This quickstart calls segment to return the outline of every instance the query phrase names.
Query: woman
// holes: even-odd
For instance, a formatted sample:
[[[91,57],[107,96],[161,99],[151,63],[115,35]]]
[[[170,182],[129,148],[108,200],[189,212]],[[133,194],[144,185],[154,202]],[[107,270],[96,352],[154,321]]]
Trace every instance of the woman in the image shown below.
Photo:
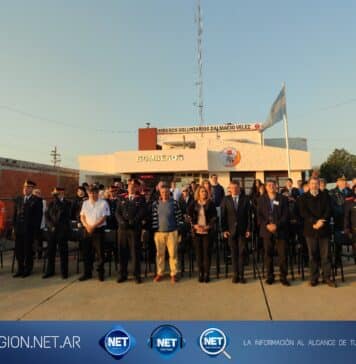
[[[190,218],[193,229],[193,243],[195,247],[197,261],[199,272],[198,281],[208,283],[210,280],[210,271],[211,253],[214,235],[214,231],[217,215],[216,208],[213,202],[209,197],[207,189],[203,186],[198,186],[195,196],[195,201],[190,204],[188,208],[188,214]]]
[[[212,186],[209,180],[207,179],[206,179],[202,181],[201,186],[203,186],[206,190],[208,195],[208,199],[211,199],[212,197]]]

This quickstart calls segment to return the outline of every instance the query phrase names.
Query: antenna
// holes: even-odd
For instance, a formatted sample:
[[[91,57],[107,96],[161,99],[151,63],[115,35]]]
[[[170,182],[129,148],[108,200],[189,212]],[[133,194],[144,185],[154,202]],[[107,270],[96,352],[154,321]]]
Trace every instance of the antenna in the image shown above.
[[[203,29],[202,14],[201,9],[200,0],[197,0],[196,16],[195,20],[197,24],[197,58],[198,72],[196,85],[197,87],[197,101],[196,105],[198,109],[198,115],[199,125],[201,126],[205,125],[204,120],[203,107],[204,109],[203,94],[203,72],[202,68],[203,64],[202,57],[202,39]]]
[[[61,162],[60,155],[57,150],[57,146],[56,145],[52,151],[51,151],[50,155],[52,158],[53,167],[59,167],[59,163]]]

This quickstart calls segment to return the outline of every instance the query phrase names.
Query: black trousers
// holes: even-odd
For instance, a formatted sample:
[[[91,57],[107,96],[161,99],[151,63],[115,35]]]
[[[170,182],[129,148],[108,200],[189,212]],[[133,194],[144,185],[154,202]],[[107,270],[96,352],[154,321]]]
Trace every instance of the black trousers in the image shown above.
[[[84,265],[84,274],[91,277],[92,271],[94,258],[96,253],[97,263],[97,272],[104,274],[104,265],[105,261],[104,252],[104,228],[96,228],[90,235],[85,229],[84,233],[84,237],[82,243],[82,253]]]
[[[140,261],[140,246],[141,248],[140,239],[140,233],[134,229],[125,229],[119,228],[118,233],[119,255],[120,272],[120,276],[127,279],[128,273],[128,267],[129,257],[131,256],[132,263],[134,272],[133,273],[136,278],[140,277],[141,272]]]
[[[286,241],[281,239],[277,239],[273,236],[269,238],[263,238],[264,243],[265,265],[267,272],[267,279],[274,279],[274,268],[273,259],[276,248],[278,255],[278,260],[280,272],[280,279],[287,279],[287,245]]]
[[[15,254],[18,265],[18,271],[22,273],[27,272],[31,273],[33,268],[33,255],[34,235],[33,231],[28,233],[20,234],[16,233],[15,242]]]
[[[244,278],[244,265],[247,249],[247,239],[241,236],[230,236],[228,240],[229,246],[230,246],[232,262],[232,269],[233,275],[237,276],[240,278]]]
[[[59,250],[60,255],[60,259],[61,275],[68,275],[68,239],[66,234],[64,234],[60,231],[55,231],[50,233],[50,236],[48,244],[48,256],[47,273],[51,274],[55,274],[55,261],[57,246]]]
[[[207,234],[199,234],[195,233],[193,238],[193,242],[195,249],[196,257],[198,268],[199,274],[209,276],[210,272],[211,259],[212,251],[213,239],[211,233]]]
[[[330,279],[331,273],[330,251],[329,238],[306,237],[308,247],[310,266],[310,281],[317,281],[319,277],[320,273],[320,265],[323,272],[323,278],[326,280]]]

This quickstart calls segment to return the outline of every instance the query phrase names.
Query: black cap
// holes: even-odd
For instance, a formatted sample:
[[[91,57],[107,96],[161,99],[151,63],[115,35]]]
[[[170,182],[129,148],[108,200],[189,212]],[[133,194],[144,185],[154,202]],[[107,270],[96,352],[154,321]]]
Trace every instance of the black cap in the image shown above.
[[[35,187],[36,185],[36,183],[30,180],[25,180],[23,187]]]

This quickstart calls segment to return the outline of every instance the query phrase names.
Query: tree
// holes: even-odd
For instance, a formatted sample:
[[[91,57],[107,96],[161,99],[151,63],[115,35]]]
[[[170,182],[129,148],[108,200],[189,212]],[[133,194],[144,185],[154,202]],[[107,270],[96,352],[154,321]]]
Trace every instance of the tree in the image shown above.
[[[344,175],[348,180],[354,178],[356,175],[356,155],[350,153],[344,149],[335,149],[329,156],[327,160],[320,166],[320,177],[325,178],[327,182],[335,182],[338,177]]]

